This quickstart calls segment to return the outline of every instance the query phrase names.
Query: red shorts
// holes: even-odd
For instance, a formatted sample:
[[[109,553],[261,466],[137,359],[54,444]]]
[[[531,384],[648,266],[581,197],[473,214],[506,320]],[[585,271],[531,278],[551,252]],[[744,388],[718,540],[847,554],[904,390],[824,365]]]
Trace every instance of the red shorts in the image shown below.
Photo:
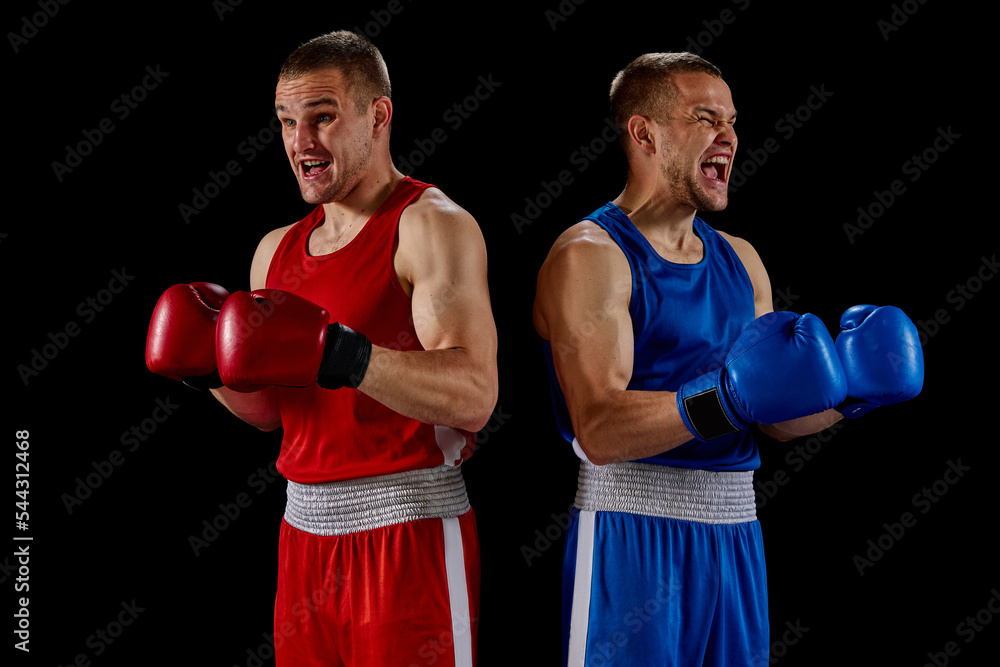
[[[420,667],[427,665],[463,667],[475,665],[480,585],[480,554],[474,514],[471,510],[455,518],[425,518],[343,535],[317,535],[297,529],[282,519],[279,547],[279,568],[274,625],[274,642],[277,667],[341,666]]]

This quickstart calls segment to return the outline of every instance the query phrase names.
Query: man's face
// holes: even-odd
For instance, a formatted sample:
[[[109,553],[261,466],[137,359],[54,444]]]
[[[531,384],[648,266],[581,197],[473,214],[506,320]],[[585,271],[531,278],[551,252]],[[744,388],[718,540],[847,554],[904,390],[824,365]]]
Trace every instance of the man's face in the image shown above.
[[[350,85],[339,69],[324,69],[290,80],[280,80],[276,87],[275,109],[283,128],[282,134],[285,150],[305,201],[313,205],[343,200],[361,181],[371,162],[372,128],[367,108],[359,115],[351,95]]]
[[[737,142],[733,124],[736,114],[729,88],[721,79],[702,73],[684,73],[675,75],[674,80],[678,93],[677,100],[668,116],[660,125],[660,170],[677,201],[696,210],[713,211],[723,210],[728,204],[727,188]]]

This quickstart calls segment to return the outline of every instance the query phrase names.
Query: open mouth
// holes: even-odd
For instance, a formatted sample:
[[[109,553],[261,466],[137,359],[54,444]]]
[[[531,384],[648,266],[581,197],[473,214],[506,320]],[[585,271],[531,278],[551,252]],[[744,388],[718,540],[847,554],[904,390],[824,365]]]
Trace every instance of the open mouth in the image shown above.
[[[700,165],[701,171],[709,180],[725,184],[727,181],[728,169],[730,162],[729,157],[724,155],[717,155],[709,158]]]
[[[313,178],[317,177],[327,170],[331,164],[329,161],[317,160],[304,160],[300,162],[300,166],[304,178]]]

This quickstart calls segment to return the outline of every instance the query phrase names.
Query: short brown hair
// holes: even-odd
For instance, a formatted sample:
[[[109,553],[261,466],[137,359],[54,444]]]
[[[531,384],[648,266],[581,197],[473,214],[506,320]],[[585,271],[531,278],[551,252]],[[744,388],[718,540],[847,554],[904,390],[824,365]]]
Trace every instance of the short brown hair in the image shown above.
[[[348,81],[359,114],[376,98],[383,96],[391,98],[391,88],[387,68],[379,50],[366,38],[353,32],[344,30],[330,33],[316,37],[297,48],[286,60],[279,73],[279,80],[293,80],[319,70],[332,68],[340,70]]]
[[[681,73],[704,73],[722,79],[722,73],[717,67],[700,57],[689,52],[667,52],[642,54],[616,74],[610,89],[611,116],[622,131],[621,136],[624,147],[627,136],[627,122],[632,116],[638,114],[660,121],[672,110],[677,98],[677,89],[672,76]]]

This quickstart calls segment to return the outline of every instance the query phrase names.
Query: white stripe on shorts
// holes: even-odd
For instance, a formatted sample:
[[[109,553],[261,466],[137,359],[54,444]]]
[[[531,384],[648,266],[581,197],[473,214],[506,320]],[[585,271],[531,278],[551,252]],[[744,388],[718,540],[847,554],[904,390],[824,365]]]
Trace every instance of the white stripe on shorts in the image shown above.
[[[581,667],[585,665],[592,581],[596,512],[581,510],[578,516],[575,574],[573,589],[568,655],[568,665]]]
[[[443,527],[446,574],[451,612],[453,645],[455,654],[455,667],[473,667],[470,607],[464,558],[464,550],[460,524],[458,518],[442,518]]]

